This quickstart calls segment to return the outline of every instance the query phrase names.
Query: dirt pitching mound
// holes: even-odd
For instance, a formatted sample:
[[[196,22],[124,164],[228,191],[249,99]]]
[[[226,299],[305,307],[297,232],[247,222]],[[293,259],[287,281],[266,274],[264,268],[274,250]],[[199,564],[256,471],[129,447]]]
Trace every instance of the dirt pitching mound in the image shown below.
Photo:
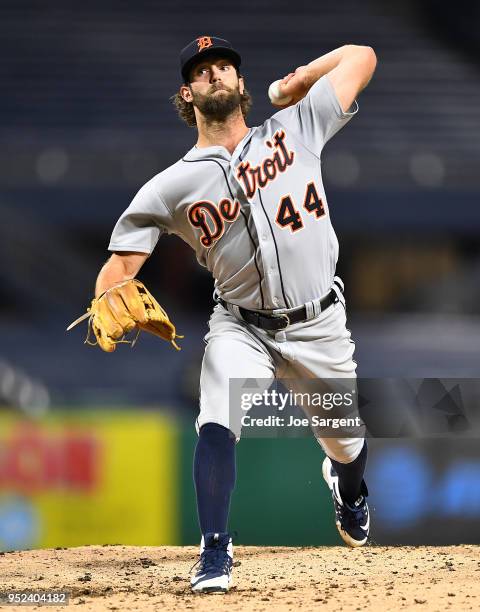
[[[447,547],[368,547],[353,550],[342,547],[297,548],[273,547],[235,547],[234,587],[225,595],[193,595],[189,588],[189,570],[197,558],[198,550],[192,547],[157,547],[89,546],[76,548],[2,553],[0,557],[0,592],[24,590],[65,590],[71,593],[70,605],[80,605],[82,610],[197,610],[209,612],[219,609],[234,611],[291,610],[296,612],[301,605],[304,610],[395,610],[399,609],[432,610],[480,610],[480,547],[463,545]],[[27,606],[39,610],[39,606]]]

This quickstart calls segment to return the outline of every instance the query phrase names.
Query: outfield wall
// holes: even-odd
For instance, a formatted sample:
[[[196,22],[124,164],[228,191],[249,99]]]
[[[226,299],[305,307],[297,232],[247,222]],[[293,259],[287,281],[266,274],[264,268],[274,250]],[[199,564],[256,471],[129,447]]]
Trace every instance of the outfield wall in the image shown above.
[[[40,420],[30,420],[4,412],[0,414],[0,550],[23,549],[91,544],[158,545],[169,544],[197,544],[199,539],[192,474],[192,465],[196,436],[193,426],[154,410],[99,410],[57,411]],[[368,470],[373,539],[380,544],[417,544],[480,543],[480,460],[477,440],[438,440],[371,440]],[[230,528],[239,543],[269,545],[328,545],[341,543],[334,526],[331,499],[321,477],[322,451],[314,439],[244,439],[237,446],[237,485],[232,501]]]

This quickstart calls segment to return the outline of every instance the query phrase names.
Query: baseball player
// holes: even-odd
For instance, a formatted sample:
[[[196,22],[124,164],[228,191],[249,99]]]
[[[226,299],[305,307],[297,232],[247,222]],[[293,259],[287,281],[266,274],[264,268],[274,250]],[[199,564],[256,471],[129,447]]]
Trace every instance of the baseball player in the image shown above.
[[[199,263],[210,271],[215,281],[215,306],[210,319],[200,381],[200,409],[196,425],[199,435],[194,458],[194,476],[201,536],[199,567],[191,582],[193,592],[226,592],[231,584],[233,559],[232,540],[227,530],[230,499],[235,481],[235,446],[241,432],[231,428],[229,417],[229,378],[251,378],[271,381],[275,378],[354,378],[356,365],[353,359],[354,346],[346,326],[344,284],[334,275],[339,250],[322,181],[320,158],[323,147],[359,110],[355,99],[370,80],[376,67],[375,52],[368,46],[345,45],[326,54],[282,78],[272,96],[280,110],[258,127],[248,128],[244,120],[252,103],[239,70],[242,58],[227,40],[202,35],[180,51],[182,85],[173,100],[181,117],[198,131],[197,143],[181,159],[145,183],[118,221],[108,248],[113,254],[98,275],[95,299],[90,310],[92,327],[102,348],[109,351],[123,334],[136,326],[149,331],[146,320],[159,306],[135,278],[162,233],[174,233],[194,248]],[[368,492],[363,478],[368,450],[363,437],[319,439],[326,455],[321,472],[332,493],[336,524],[342,538],[349,546],[363,546],[369,534]],[[174,342],[177,332],[163,312],[154,332]],[[134,314],[148,302],[145,313]]]

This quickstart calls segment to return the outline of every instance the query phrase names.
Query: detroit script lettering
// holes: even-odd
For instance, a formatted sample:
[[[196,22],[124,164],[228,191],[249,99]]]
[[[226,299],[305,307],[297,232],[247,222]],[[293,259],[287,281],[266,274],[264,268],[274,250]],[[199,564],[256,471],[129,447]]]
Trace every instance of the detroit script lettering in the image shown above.
[[[238,167],[237,172],[237,177],[242,184],[245,192],[248,198],[252,198],[257,190],[257,187],[263,189],[268,183],[276,178],[278,172],[284,172],[288,166],[293,164],[295,154],[294,151],[289,151],[285,143],[285,131],[276,131],[273,137],[273,143],[267,139],[266,144],[267,146],[274,149],[273,155],[265,159],[257,166],[252,167],[249,161],[241,162]]]
[[[272,155],[266,158],[258,165],[252,167],[248,160],[240,163],[237,169],[237,177],[244,190],[247,198],[252,198],[257,190],[265,188],[269,182],[274,180],[279,172],[283,173],[294,161],[295,153],[287,148],[285,141],[285,134],[284,130],[277,130],[271,140],[267,140],[265,144],[274,151]],[[232,223],[237,219],[240,211],[240,203],[236,200],[232,201],[228,198],[223,198],[217,205],[209,200],[203,200],[193,203],[188,209],[187,217],[193,227],[201,230],[200,242],[204,247],[209,248],[222,237],[225,230],[225,222]]]

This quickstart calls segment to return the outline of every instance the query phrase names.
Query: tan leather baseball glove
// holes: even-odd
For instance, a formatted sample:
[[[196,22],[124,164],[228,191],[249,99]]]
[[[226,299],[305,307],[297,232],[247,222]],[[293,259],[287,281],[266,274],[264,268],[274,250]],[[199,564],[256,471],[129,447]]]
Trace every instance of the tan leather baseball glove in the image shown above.
[[[97,298],[93,299],[90,307],[87,312],[68,326],[67,332],[83,320],[88,319],[88,332],[85,343],[94,346],[98,344],[106,353],[114,351],[118,343],[129,343],[134,345],[141,330],[151,333],[168,341],[179,351],[180,347],[176,344],[175,339],[184,337],[178,335],[167,314],[147,289],[144,284],[136,279],[130,279],[112,287]],[[139,332],[133,341],[125,340],[125,335],[136,328]],[[95,343],[90,340],[91,330],[93,330],[96,339]]]

